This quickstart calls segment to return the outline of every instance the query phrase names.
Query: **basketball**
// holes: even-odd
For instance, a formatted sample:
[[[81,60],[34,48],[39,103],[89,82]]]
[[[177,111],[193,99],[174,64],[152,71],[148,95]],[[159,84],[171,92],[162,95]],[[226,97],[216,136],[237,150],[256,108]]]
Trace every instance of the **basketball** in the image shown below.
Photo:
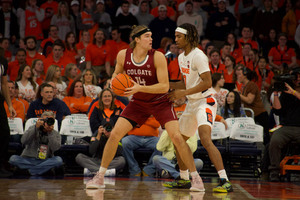
[[[123,96],[124,96],[124,92],[126,91],[126,88],[129,88],[133,86],[133,82],[132,84],[131,79],[132,81],[131,77],[126,74],[119,73],[112,81],[111,83],[111,87],[113,91],[116,95]]]

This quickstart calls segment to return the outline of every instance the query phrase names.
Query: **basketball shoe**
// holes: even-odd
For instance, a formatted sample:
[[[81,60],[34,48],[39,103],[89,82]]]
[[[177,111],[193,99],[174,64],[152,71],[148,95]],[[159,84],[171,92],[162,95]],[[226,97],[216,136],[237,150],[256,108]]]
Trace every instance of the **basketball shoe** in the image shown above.
[[[233,192],[233,188],[231,183],[225,179],[223,178],[221,178],[219,184],[219,185],[214,188],[213,187],[213,192],[224,193]]]
[[[204,192],[205,190],[203,182],[201,177],[199,175],[197,176],[192,178],[192,181],[190,189],[192,191],[200,192]]]
[[[190,180],[186,180],[182,179],[178,178],[180,179],[175,179],[175,181],[167,182],[163,183],[162,185],[165,187],[170,188],[185,189],[189,189],[191,186],[191,182]]]
[[[100,189],[105,188],[104,179],[104,174],[100,174],[98,171],[97,173],[93,178],[93,179],[87,182],[86,185],[86,189]]]

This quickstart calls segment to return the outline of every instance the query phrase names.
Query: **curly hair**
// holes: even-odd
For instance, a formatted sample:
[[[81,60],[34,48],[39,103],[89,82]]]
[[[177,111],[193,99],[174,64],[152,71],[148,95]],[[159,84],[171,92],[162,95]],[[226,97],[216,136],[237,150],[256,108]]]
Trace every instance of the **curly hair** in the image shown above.
[[[184,29],[187,30],[187,35],[185,36],[187,41],[190,43],[193,48],[194,48],[198,47],[199,41],[199,36],[197,30],[195,26],[187,23],[185,23],[179,26],[179,27]]]

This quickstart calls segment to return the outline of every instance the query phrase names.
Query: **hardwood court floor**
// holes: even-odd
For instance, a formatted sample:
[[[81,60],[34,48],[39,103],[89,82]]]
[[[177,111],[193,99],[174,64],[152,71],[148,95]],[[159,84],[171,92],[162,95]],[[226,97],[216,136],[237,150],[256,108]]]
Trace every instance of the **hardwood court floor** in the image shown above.
[[[260,181],[258,179],[250,180],[232,180],[235,192],[227,194],[217,194],[212,192],[212,188],[217,184],[216,179],[206,178],[204,179],[206,191],[205,193],[191,192],[188,190],[172,190],[164,188],[160,185],[167,179],[145,178],[106,178],[105,181],[107,184],[105,189],[99,190],[86,190],[84,183],[91,178],[75,177],[67,177],[59,179],[51,179],[33,177],[25,179],[0,179],[0,200],[72,200],[103,200],[110,199],[155,200],[191,200],[202,200],[210,199],[229,200],[233,199],[237,200],[256,199],[300,199],[300,183],[287,183],[275,183]]]

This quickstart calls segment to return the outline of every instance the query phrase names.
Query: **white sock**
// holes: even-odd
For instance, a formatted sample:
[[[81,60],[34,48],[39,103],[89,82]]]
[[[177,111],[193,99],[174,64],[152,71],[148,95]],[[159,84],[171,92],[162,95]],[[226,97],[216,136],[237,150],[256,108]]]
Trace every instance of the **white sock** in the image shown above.
[[[180,170],[180,177],[185,180],[189,180],[189,174],[188,170]]]
[[[199,174],[197,171],[195,171],[190,173],[192,178],[192,179],[200,175]]]
[[[228,181],[229,180],[226,173],[225,169],[220,170],[218,171],[219,177],[227,180]]]
[[[99,173],[104,174],[105,174],[105,173],[107,169],[108,168],[100,167],[99,172]]]

